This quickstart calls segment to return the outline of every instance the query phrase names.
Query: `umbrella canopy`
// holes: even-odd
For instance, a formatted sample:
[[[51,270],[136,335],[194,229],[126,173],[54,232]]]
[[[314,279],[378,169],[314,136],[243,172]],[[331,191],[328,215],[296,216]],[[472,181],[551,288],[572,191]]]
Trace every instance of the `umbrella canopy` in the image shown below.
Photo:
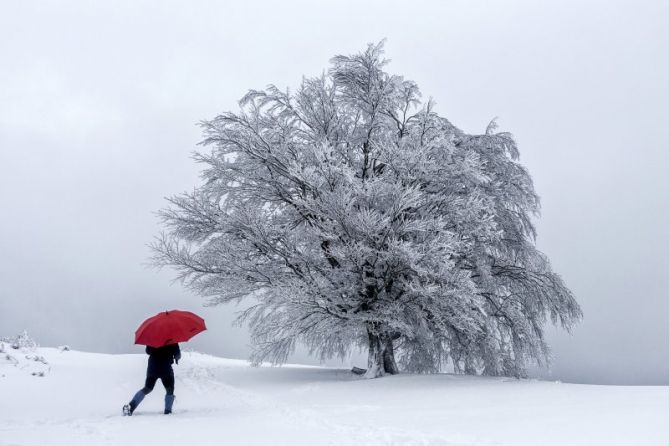
[[[159,313],[143,322],[135,333],[135,344],[140,344],[155,347],[160,347],[170,344],[187,341],[202,331],[206,330],[205,322],[202,318],[191,312],[178,310],[172,310]]]

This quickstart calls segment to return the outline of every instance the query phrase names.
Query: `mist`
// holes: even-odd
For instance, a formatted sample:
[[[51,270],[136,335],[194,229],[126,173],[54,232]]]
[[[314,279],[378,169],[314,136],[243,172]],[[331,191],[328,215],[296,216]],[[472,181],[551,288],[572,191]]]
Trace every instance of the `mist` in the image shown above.
[[[351,54],[385,38],[390,71],[417,82],[424,96],[436,99],[438,112],[468,133],[482,132],[495,116],[502,130],[513,132],[542,201],[537,243],[574,293],[584,312],[584,319],[571,334],[549,328],[549,342],[553,348],[553,366],[537,375],[563,381],[606,384],[669,384],[668,301],[662,280],[668,268],[669,189],[664,171],[668,160],[665,128],[669,118],[669,5],[663,1],[513,2],[386,2],[195,2],[185,6],[175,2],[13,2],[0,6],[0,337],[26,330],[43,346],[67,345],[80,350],[115,353],[140,351],[133,343],[134,330],[145,317],[166,309],[179,308],[197,312],[207,320],[209,330],[187,345],[192,349],[233,358],[248,357],[248,331],[231,325],[240,306],[203,307],[203,300],[173,281],[173,271],[148,269],[151,241],[162,231],[155,212],[166,205],[164,198],[194,188],[200,167],[190,158],[202,136],[196,123],[237,107],[237,101],[249,89],[267,86],[297,87],[302,77],[321,74],[334,54]],[[300,349],[290,361],[318,363]],[[343,361],[348,365],[362,360],[356,355]]]

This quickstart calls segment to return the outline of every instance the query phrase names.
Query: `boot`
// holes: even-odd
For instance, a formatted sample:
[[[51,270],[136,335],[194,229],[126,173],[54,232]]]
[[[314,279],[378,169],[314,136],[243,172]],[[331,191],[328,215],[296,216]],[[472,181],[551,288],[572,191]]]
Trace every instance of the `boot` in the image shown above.
[[[175,399],[175,395],[171,395],[169,394],[165,396],[165,407],[164,414],[170,414],[172,413],[172,409],[173,403]]]
[[[145,393],[141,390],[137,392],[129,403],[123,407],[123,414],[127,416],[131,416],[137,407],[145,397]]]

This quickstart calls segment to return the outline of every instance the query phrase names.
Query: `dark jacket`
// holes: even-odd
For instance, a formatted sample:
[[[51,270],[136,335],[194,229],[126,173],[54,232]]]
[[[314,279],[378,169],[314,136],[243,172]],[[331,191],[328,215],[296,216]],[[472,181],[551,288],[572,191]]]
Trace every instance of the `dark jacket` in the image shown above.
[[[177,365],[181,356],[180,349],[178,344],[172,344],[157,348],[148,346],[146,348],[146,352],[149,356],[147,372],[147,376],[173,376],[172,364],[176,361]]]

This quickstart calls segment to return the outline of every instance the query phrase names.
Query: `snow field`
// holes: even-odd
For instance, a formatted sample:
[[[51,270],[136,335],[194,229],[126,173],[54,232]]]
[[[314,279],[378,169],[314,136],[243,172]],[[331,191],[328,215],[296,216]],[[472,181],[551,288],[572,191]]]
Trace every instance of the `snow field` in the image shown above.
[[[187,351],[176,368],[176,398],[174,415],[162,415],[164,389],[159,382],[132,417],[121,417],[121,408],[143,384],[146,355],[111,355],[42,348],[35,353],[47,359],[50,370],[43,377],[33,376],[24,359],[20,365],[0,361],[0,446],[65,445],[141,445],[166,444],[221,445],[419,445],[427,446],[522,445],[666,445],[669,437],[669,387],[628,387],[579,385],[540,381],[443,375],[401,375],[372,380],[361,379],[346,370],[304,366],[251,368],[246,361],[225,359]]]

